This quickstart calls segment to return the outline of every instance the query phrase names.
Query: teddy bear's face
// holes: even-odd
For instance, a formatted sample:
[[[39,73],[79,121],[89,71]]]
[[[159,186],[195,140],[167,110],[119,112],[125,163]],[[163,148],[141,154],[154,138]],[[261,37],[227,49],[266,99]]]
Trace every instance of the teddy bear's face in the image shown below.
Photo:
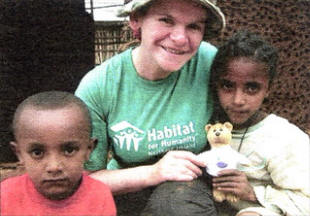
[[[225,145],[229,145],[231,141],[232,136],[231,132],[233,126],[228,122],[223,123],[225,124],[217,123],[213,125],[210,124],[206,125],[205,129],[207,133],[207,137],[211,147],[217,147]]]

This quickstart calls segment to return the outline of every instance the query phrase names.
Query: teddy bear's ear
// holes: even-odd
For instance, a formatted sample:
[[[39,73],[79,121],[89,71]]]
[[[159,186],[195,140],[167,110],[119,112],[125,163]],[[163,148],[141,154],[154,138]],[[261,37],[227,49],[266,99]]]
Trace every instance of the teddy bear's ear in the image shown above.
[[[205,130],[208,131],[209,131],[209,130],[212,126],[212,124],[208,124],[205,126]]]
[[[233,127],[233,125],[229,122],[225,122],[224,125],[225,127],[231,131],[232,131]]]

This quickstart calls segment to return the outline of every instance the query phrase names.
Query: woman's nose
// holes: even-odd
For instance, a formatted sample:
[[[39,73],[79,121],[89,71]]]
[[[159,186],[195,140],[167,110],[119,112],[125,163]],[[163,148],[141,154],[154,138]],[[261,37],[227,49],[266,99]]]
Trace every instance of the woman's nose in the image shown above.
[[[172,31],[170,37],[175,43],[176,44],[179,46],[181,46],[187,43],[188,39],[187,32],[186,34],[186,29],[183,27],[175,27]]]

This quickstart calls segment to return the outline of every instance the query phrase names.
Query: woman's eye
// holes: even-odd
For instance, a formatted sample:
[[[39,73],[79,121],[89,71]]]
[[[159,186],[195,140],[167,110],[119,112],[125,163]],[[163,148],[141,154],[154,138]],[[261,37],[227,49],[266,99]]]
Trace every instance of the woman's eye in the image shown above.
[[[166,17],[162,18],[160,18],[159,21],[167,24],[173,24],[173,21],[170,19]]]
[[[201,31],[202,28],[198,25],[196,24],[193,24],[189,25],[189,28],[194,30]]]

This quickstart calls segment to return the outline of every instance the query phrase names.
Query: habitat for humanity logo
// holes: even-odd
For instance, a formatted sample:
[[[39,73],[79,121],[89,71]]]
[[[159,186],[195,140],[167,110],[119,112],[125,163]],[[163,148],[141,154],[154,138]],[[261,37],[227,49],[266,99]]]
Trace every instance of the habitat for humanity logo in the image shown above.
[[[138,151],[139,145],[139,143],[143,138],[144,131],[143,131],[136,127],[125,121],[123,121],[121,122],[116,124],[109,128],[113,131],[117,133],[113,136],[114,143],[115,142],[119,145],[122,150],[125,143],[126,145],[126,147],[128,151],[129,151],[132,145],[133,145],[135,151]]]

